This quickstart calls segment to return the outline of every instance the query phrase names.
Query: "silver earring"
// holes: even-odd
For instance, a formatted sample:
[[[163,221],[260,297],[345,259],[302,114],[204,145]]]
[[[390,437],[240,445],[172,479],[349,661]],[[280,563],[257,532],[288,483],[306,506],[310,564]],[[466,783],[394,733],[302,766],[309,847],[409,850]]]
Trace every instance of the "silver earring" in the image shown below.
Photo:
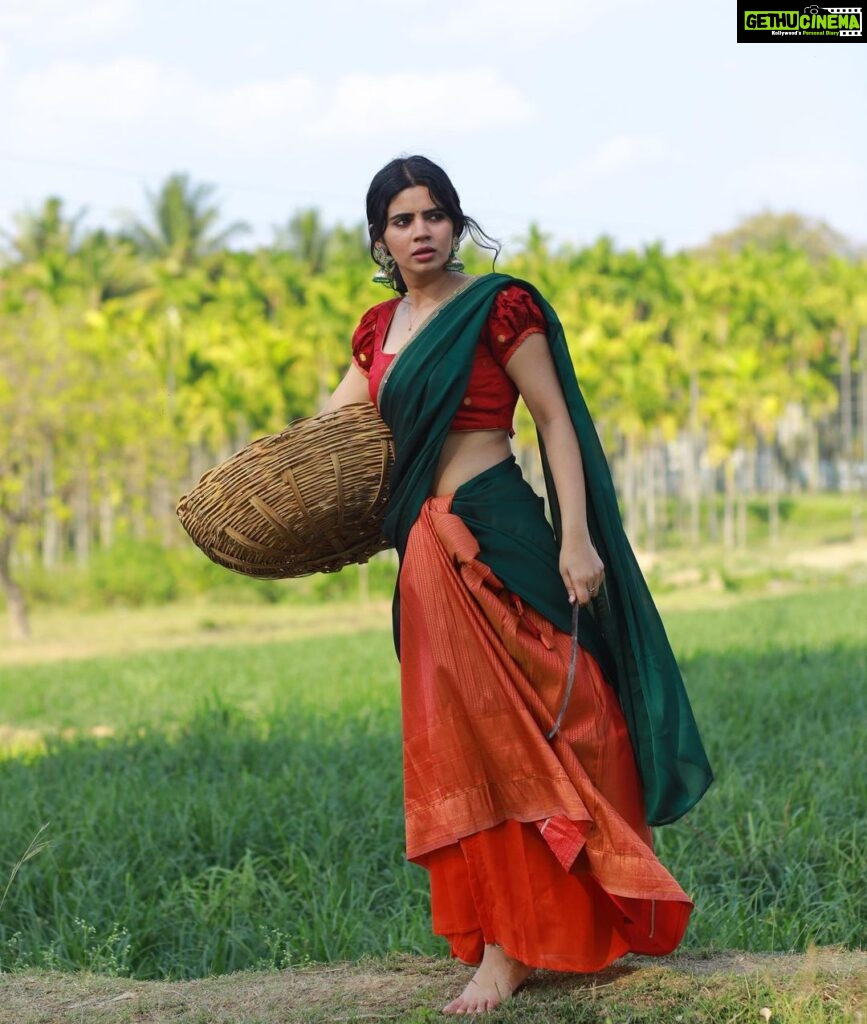
[[[394,274],[396,263],[394,259],[385,247],[381,245],[375,245],[373,252],[374,258],[379,267],[379,269],[372,278],[373,282],[393,288],[395,287],[395,279]]]
[[[461,272],[465,269],[465,265],[458,256],[460,241],[456,236],[453,241],[453,247],[449,258],[444,267],[445,271]]]

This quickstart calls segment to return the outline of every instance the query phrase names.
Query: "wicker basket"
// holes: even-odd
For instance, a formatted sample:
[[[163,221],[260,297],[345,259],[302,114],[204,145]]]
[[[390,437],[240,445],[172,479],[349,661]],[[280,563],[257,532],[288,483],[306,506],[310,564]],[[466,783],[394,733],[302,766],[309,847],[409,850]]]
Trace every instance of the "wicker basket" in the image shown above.
[[[246,575],[270,579],[302,576],[316,572],[333,572],[350,563],[367,561],[372,554],[389,546],[381,533],[388,492],[388,480],[394,456],[391,434],[371,403],[346,406],[332,413],[292,422],[280,433],[258,439],[206,473],[176,507],[179,519],[195,543],[216,563]]]

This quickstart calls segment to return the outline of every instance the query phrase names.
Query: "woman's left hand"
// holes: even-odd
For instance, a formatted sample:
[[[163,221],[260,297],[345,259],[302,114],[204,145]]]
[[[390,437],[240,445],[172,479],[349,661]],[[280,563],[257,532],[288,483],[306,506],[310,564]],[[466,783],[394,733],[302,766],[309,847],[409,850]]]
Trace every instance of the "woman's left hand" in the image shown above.
[[[604,565],[589,538],[575,541],[564,538],[560,552],[559,568],[571,603],[588,604],[598,593],[604,580]]]

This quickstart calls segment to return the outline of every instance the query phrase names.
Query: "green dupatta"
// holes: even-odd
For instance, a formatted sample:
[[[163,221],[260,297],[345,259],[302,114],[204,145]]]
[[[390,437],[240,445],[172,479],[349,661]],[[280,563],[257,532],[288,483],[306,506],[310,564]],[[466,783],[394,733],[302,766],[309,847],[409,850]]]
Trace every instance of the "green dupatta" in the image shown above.
[[[580,447],[586,480],[588,525],[595,546],[606,568],[604,591],[592,604],[592,616],[579,616],[581,642],[596,655],[618,695],[628,727],[644,789],[647,820],[652,825],[668,824],[683,815],[699,800],[713,779],[673,652],[640,569],[625,534],[607,461],[577,382],[560,322],[554,310],[532,285],[503,274],[492,274],[476,279],[441,306],[392,362],[380,387],[378,406],[395,439],[396,458],[390,481],[390,499],[384,531],[403,559],[410,530],[431,490],[438,459],[470,377],[476,345],[497,292],[513,283],[527,289],[546,317],[548,341]],[[533,573],[521,572],[527,546],[515,540],[509,551],[501,539],[493,572],[530,605],[545,613],[545,597],[534,593]],[[550,467],[539,439],[546,485],[556,539],[561,537],[559,506]],[[563,615],[551,615],[556,626],[569,628],[569,604],[562,588]],[[473,480],[455,493],[472,495]]]

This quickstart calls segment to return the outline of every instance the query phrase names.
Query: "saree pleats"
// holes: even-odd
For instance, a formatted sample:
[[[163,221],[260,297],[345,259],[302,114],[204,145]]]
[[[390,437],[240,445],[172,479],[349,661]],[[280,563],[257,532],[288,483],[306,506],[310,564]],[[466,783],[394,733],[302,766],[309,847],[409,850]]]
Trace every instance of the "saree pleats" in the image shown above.
[[[430,870],[434,931],[447,937],[454,956],[477,963],[485,942],[495,942],[524,963],[561,970],[593,971],[627,952],[666,953],[681,939],[693,904],[654,855],[632,745],[617,698],[590,653],[580,649],[572,698],[559,732],[550,743],[544,735],[561,708],[570,654],[570,638],[507,588],[480,557],[480,544],[447,497],[428,498],[410,533],[400,578],[403,723],[407,856]]]
[[[671,952],[681,940],[692,908],[688,902],[655,902],[651,900],[613,900],[589,873],[566,872],[557,861],[536,826],[509,821],[428,855],[424,862],[430,873],[433,931],[447,940],[453,956],[471,965],[480,962],[486,942],[498,944],[508,955],[529,965],[551,970],[590,973],[600,970],[628,952],[659,956]]]

